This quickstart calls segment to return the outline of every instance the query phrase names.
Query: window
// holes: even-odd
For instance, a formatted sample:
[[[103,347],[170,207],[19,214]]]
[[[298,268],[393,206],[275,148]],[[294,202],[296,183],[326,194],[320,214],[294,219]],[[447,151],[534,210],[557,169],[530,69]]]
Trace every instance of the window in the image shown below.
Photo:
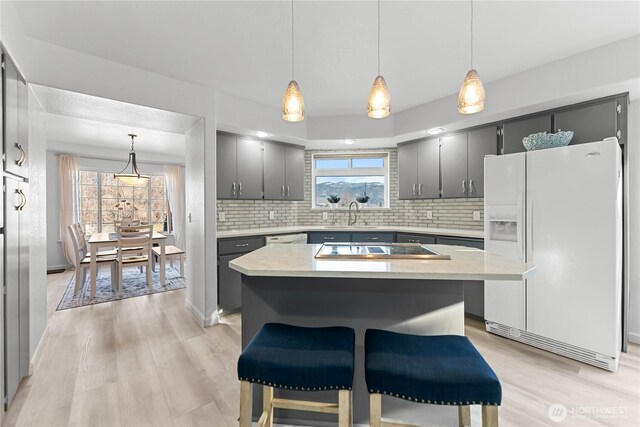
[[[389,191],[388,187],[389,175],[388,153],[352,153],[346,154],[336,153],[334,154],[314,154],[312,158],[312,190],[313,208],[328,208],[332,206],[328,199],[332,195],[340,198],[339,202],[334,205],[340,207],[346,207],[353,201],[362,201],[367,195],[369,200],[365,203],[360,203],[360,207],[367,209],[389,207]]]
[[[130,216],[143,222],[152,222],[154,231],[170,231],[168,208],[164,176],[152,176],[146,186],[126,186],[113,177],[113,173],[105,173],[88,170],[80,170],[79,191],[80,221],[86,234],[91,234],[97,232],[114,232],[114,221],[120,219],[124,216]]]

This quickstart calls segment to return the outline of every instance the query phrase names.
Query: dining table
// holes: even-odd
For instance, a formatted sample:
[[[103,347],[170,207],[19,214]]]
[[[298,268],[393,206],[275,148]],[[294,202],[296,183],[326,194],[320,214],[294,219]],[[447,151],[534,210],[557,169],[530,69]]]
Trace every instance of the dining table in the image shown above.
[[[91,282],[90,297],[94,299],[96,292],[97,266],[97,255],[99,248],[112,248],[118,246],[118,235],[114,232],[102,232],[92,234],[88,240],[88,244],[90,252],[90,278]],[[162,286],[164,287],[166,283],[165,260],[166,262],[165,244],[167,236],[161,233],[154,231],[152,235],[152,243],[157,243],[161,249],[160,262],[160,281]]]

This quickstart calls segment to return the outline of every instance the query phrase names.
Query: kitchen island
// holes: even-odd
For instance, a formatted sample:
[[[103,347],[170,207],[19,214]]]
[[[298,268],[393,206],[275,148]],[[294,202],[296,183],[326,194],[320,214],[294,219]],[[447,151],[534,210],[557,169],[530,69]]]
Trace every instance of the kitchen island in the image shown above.
[[[451,260],[361,260],[319,259],[313,258],[322,245],[269,245],[232,261],[230,267],[242,273],[242,343],[243,349],[266,322],[278,322],[311,327],[340,325],[352,327],[356,332],[355,372],[353,393],[354,405],[354,424],[368,424],[368,394],[364,379],[364,333],[368,327],[422,335],[464,334],[463,280],[522,280],[534,272],[534,266],[488,254],[481,250],[459,246],[431,245],[426,247],[442,254],[450,256]],[[383,399],[384,417],[414,422],[452,425],[456,423],[457,412],[455,408],[416,404],[392,398]],[[275,416],[279,423],[300,425],[336,422],[333,418],[319,414],[289,411],[278,411]],[[254,416],[260,414],[261,387],[254,386]],[[335,392],[303,392],[316,394],[316,400],[336,401]],[[296,392],[277,390],[278,395],[296,398]]]

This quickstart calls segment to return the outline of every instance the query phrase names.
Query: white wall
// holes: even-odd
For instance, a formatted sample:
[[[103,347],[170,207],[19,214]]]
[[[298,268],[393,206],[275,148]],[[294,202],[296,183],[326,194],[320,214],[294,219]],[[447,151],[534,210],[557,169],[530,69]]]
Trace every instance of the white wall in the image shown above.
[[[630,341],[640,344],[640,101],[636,100],[628,106],[628,131],[627,162],[629,205],[629,252],[628,256],[629,264],[629,299],[630,305],[628,323]]]
[[[46,136],[45,138],[46,114],[31,90],[29,90],[29,204],[28,211],[31,233],[30,237],[29,260],[30,269],[29,286],[30,334],[30,358],[33,358],[47,325],[47,280],[46,275],[47,213],[46,199],[47,183],[45,153]]]

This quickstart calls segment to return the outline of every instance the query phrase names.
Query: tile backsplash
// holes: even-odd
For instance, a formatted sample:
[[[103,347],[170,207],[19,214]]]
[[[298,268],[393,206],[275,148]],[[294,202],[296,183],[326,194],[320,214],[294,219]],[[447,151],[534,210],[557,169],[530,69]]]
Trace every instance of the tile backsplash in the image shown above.
[[[349,150],[353,151],[385,151],[389,153],[390,169],[390,207],[386,209],[361,209],[358,213],[358,225],[392,225],[483,230],[484,198],[439,199],[427,200],[398,200],[398,161],[396,148],[379,150]],[[322,151],[305,151],[305,194],[304,201],[233,200],[217,200],[218,217],[217,228],[221,230],[303,225],[331,225],[335,214],[335,225],[347,225],[347,210],[311,210],[311,155]],[[473,211],[480,211],[480,221],[473,221]],[[220,212],[224,212],[225,221],[220,221]],[[323,212],[328,212],[328,219],[323,219]],[[274,212],[273,219],[269,219],[269,211]],[[430,210],[433,218],[426,218]]]

